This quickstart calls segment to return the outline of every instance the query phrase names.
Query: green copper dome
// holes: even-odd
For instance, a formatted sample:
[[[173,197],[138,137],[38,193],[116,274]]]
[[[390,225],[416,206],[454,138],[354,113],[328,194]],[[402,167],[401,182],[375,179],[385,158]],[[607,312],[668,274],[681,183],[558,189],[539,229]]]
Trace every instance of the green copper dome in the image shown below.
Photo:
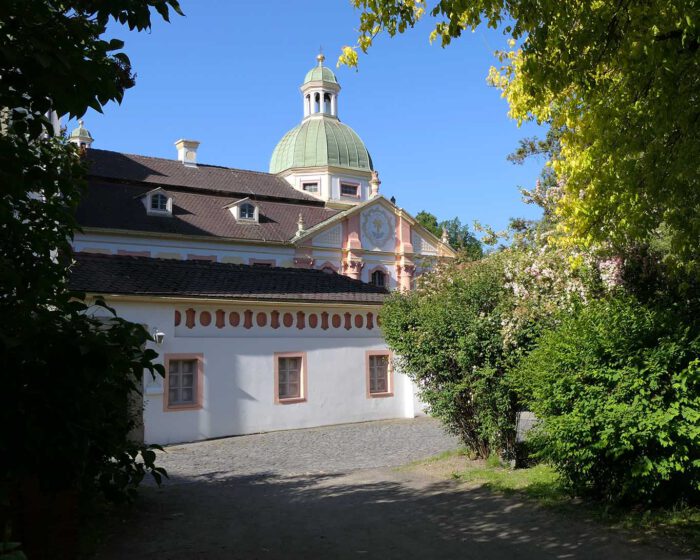
[[[290,168],[296,168],[330,166],[342,167],[357,170],[372,171],[373,167],[371,158],[364,144],[360,138],[351,128],[332,117],[308,118],[286,134],[277,145],[273,153],[270,164],[270,173],[278,173]]]
[[[331,69],[324,66],[316,66],[309,71],[306,75],[303,83],[305,84],[309,82],[316,81],[324,81],[338,84],[336,77]]]
[[[326,57],[321,52],[316,58],[319,65],[311,69],[306,75],[303,84],[315,81],[323,81],[338,84],[337,80],[332,70],[323,66],[323,63]]]
[[[70,134],[70,138],[86,138],[93,139],[90,133],[84,126],[84,122],[81,118],[79,121],[79,126],[74,129]]]

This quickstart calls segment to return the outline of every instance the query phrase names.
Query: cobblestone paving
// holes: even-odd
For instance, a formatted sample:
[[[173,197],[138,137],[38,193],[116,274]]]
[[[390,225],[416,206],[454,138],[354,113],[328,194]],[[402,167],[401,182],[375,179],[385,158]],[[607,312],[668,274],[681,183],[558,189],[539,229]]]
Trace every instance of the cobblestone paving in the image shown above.
[[[249,435],[166,447],[166,453],[160,454],[158,464],[166,468],[171,477],[171,483],[205,476],[212,479],[261,473],[285,475],[328,473],[343,473],[358,469],[398,466],[454,448],[460,444],[456,438],[446,435],[439,423],[432,418],[420,417],[414,419],[379,421]]]

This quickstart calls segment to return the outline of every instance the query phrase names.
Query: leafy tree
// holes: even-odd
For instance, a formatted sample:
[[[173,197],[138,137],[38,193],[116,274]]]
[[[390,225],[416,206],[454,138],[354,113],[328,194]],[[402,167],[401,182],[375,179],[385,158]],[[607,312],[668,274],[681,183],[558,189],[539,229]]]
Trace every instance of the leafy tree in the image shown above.
[[[521,0],[505,3],[495,0],[441,0],[433,2],[422,0],[352,0],[362,10],[358,47],[345,47],[340,61],[353,65],[357,63],[357,48],[366,51],[379,33],[401,34],[428,13],[438,19],[431,37],[446,46],[465,31],[485,23],[509,36],[509,51],[499,54],[503,67],[491,71],[490,82],[503,89],[512,116],[519,121],[532,120],[548,124],[560,133],[560,154],[551,160],[552,168],[562,183],[562,197],[556,208],[563,241],[582,247],[601,245],[619,253],[630,245],[649,244],[663,227],[667,233],[669,256],[690,268],[698,265],[698,246],[700,242],[700,108],[696,94],[700,89],[700,41],[697,0],[680,0],[640,2],[582,2],[578,0],[551,1],[534,3]]]
[[[54,137],[47,113],[80,116],[90,107],[97,110],[110,101],[121,102],[125,90],[134,85],[129,59],[121,50],[123,41],[104,38],[111,20],[137,30],[148,30],[153,8],[166,20],[171,9],[181,14],[177,0],[116,0],[109,2],[78,0],[57,3],[49,0],[7,0],[0,8],[0,123],[0,294],[0,351],[3,389],[0,423],[0,454],[3,458],[3,474],[0,480],[0,519],[5,537],[9,527],[37,556],[74,557],[74,548],[50,549],[52,543],[41,530],[72,512],[57,511],[52,519],[37,519],[56,496],[79,493],[84,496],[98,489],[114,499],[133,489],[148,471],[158,480],[164,471],[154,465],[154,451],[128,440],[134,421],[128,411],[130,395],[139,390],[144,369],[162,375],[162,366],[152,363],[157,354],[144,346],[150,338],[144,327],[118,319],[99,301],[96,309],[66,288],[71,259],[70,241],[77,226],[74,213],[85,186],[85,169],[78,150],[60,137]]]
[[[416,215],[416,220],[424,227],[439,238],[442,238],[443,229],[447,231],[449,244],[463,255],[468,260],[475,260],[480,259],[483,255],[483,249],[480,242],[469,229],[468,225],[462,225],[460,220],[456,217],[452,219],[439,222],[433,214],[423,210]]]

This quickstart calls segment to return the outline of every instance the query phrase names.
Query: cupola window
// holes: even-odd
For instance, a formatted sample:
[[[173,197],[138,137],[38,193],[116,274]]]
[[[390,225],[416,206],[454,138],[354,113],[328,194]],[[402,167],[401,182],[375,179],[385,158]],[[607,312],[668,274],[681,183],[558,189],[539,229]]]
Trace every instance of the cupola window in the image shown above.
[[[340,187],[341,195],[346,196],[358,197],[358,185],[354,184],[346,183],[341,183]]]
[[[318,193],[318,183],[316,182],[306,182],[302,183],[302,189],[306,192],[314,193]]]
[[[372,271],[370,283],[377,287],[385,287],[386,283],[386,275],[382,270],[377,270],[373,272]]]
[[[255,220],[255,207],[251,204],[245,203],[240,206],[239,212],[240,214],[240,219],[245,220]]]

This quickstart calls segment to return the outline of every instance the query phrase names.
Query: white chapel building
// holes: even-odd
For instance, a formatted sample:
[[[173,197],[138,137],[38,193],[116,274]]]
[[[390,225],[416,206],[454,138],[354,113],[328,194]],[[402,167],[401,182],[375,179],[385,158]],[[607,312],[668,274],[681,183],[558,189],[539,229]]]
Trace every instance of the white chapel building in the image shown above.
[[[392,356],[382,337],[378,313],[390,290],[411,290],[415,277],[442,259],[456,256],[444,239],[437,238],[380,193],[380,182],[367,148],[358,135],[338,118],[339,83],[319,54],[317,65],[306,74],[302,87],[303,121],[284,135],[272,153],[269,173],[202,164],[197,158],[198,141],[175,141],[177,159],[163,159],[96,149],[82,121],[69,138],[84,148],[89,167],[89,188],[77,212],[82,231],[75,235],[71,287],[90,296],[103,296],[121,317],[143,324],[157,337],[153,345],[166,369],[166,379],[144,379],[143,436],[146,442],[163,444],[266,431],[412,416],[421,412],[412,382],[392,366]]]

